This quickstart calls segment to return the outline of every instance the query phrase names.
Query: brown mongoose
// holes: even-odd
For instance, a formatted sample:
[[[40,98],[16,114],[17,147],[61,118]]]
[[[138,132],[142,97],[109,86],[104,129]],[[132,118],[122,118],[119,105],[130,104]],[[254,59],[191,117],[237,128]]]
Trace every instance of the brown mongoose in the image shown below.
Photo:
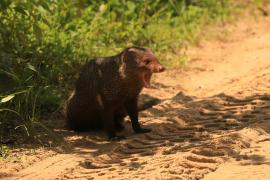
[[[150,87],[150,82],[152,73],[164,72],[165,68],[161,65],[156,57],[150,49],[139,47],[130,47],[125,49],[120,53],[114,56],[109,57],[97,58],[90,61],[83,66],[78,79],[75,85],[75,90],[67,102],[66,111],[67,124],[70,129],[77,131],[92,129],[102,129],[106,131],[109,139],[116,140],[124,138],[123,136],[117,136],[115,132],[124,128],[122,124],[125,114],[127,113],[131,120],[133,130],[137,133],[144,133],[149,132],[152,130],[141,127],[138,121],[138,110],[137,103],[139,94],[143,87]]]

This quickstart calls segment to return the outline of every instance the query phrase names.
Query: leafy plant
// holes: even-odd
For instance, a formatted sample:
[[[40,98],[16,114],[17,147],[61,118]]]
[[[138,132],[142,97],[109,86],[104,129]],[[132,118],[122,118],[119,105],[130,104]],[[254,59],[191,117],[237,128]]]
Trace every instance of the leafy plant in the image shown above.
[[[9,156],[10,152],[10,150],[8,146],[2,145],[0,147],[0,159],[5,159]]]

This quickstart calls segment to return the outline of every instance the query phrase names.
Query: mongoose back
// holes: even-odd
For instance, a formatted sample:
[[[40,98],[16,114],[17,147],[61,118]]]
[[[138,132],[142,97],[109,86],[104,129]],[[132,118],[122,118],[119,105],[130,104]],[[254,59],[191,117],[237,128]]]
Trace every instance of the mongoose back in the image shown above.
[[[138,110],[137,103],[139,94],[143,87],[150,87],[150,82],[152,74],[153,73],[163,72],[165,69],[159,62],[151,50],[147,48],[137,47],[131,47],[125,49],[120,53],[114,56],[94,59],[85,64],[82,68],[77,81],[75,85],[75,89],[67,102],[66,111],[67,124],[70,129],[78,131],[94,129],[106,131],[109,139],[118,140],[124,138],[123,136],[117,136],[116,131],[122,130],[124,126],[122,124],[126,112],[130,117],[133,130],[137,133],[145,133],[151,131],[150,129],[142,128],[138,121]]]

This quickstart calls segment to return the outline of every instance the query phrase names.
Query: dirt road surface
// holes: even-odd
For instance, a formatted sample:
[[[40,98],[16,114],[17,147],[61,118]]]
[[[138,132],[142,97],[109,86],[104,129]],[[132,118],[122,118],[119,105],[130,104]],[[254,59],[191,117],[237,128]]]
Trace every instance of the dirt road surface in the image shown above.
[[[241,179],[270,179],[270,65],[270,17],[265,17],[240,22],[228,27],[228,35],[222,40],[203,40],[198,47],[189,49],[186,53],[191,57],[191,61],[186,70],[171,70],[155,76],[153,80],[153,88],[144,90],[143,94],[148,98],[155,97],[161,100],[159,104],[145,111],[140,113],[140,120],[144,126],[152,128],[152,132],[147,134],[134,134],[131,129],[130,123],[126,123],[126,128],[123,133],[128,139],[118,142],[108,142],[103,135],[92,133],[82,133],[78,134],[62,130],[57,130],[65,136],[67,151],[58,151],[42,149],[31,155],[26,156],[21,162],[1,164],[0,176],[4,179],[124,179]]]

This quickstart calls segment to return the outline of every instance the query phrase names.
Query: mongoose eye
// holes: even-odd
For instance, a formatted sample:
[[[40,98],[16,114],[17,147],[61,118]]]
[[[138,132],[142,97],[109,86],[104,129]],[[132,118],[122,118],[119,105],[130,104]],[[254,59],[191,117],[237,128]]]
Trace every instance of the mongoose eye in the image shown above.
[[[145,65],[146,65],[150,64],[151,60],[149,59],[145,59],[147,60],[144,60]]]

